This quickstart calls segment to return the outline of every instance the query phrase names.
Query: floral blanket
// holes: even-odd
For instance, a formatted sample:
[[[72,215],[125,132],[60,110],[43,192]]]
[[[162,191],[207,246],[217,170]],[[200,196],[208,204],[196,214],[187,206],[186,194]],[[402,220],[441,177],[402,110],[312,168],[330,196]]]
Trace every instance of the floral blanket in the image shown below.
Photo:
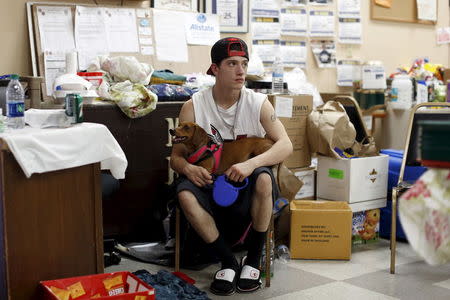
[[[428,263],[432,265],[444,264],[450,261],[450,169],[429,169],[419,178],[411,188],[400,197],[399,202],[399,215],[401,222],[410,244],[415,251]]]

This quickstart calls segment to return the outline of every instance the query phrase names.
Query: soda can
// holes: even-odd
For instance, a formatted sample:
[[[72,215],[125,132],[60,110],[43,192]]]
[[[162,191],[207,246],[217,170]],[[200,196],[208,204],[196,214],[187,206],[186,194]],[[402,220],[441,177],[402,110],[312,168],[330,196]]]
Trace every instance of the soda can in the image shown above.
[[[65,112],[67,116],[71,119],[71,124],[79,123],[83,122],[83,104],[82,97],[78,94],[67,94],[65,98]]]

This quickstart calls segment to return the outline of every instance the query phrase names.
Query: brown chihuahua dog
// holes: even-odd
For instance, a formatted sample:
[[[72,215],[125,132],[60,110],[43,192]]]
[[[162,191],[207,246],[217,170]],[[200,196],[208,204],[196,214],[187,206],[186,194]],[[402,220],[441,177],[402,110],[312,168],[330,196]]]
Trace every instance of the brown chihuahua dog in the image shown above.
[[[189,155],[188,162],[201,166],[208,170],[211,174],[219,175],[223,174],[228,168],[235,164],[243,162],[266,151],[275,143],[271,139],[255,137],[245,138],[223,143],[223,146],[214,143],[206,131],[197,124],[192,122],[181,122],[177,128],[168,130],[173,137],[173,144],[182,143],[186,146]]]

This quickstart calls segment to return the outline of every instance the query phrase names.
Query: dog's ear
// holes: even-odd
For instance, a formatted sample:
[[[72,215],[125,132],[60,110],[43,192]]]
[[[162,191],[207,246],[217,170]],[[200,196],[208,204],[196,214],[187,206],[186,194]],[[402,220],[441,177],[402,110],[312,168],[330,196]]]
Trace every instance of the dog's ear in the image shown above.
[[[207,134],[205,130],[197,124],[194,124],[193,128],[192,139],[192,143],[196,146],[198,147],[202,145],[207,143],[209,139]]]

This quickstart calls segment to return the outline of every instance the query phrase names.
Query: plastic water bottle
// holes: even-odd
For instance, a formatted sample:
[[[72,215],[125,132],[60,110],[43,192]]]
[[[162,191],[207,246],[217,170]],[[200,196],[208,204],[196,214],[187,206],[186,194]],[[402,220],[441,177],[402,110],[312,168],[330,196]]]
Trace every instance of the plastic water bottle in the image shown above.
[[[6,106],[7,126],[8,128],[17,129],[24,128],[25,124],[24,117],[25,106],[24,99],[24,91],[19,81],[19,76],[15,74],[11,74],[11,79],[6,89]]]
[[[276,249],[276,255],[279,260],[283,263],[287,263],[289,262],[291,257],[289,248],[285,245],[279,245]]]
[[[272,94],[282,94],[284,90],[283,88],[284,68],[280,57],[278,55],[272,65]]]

